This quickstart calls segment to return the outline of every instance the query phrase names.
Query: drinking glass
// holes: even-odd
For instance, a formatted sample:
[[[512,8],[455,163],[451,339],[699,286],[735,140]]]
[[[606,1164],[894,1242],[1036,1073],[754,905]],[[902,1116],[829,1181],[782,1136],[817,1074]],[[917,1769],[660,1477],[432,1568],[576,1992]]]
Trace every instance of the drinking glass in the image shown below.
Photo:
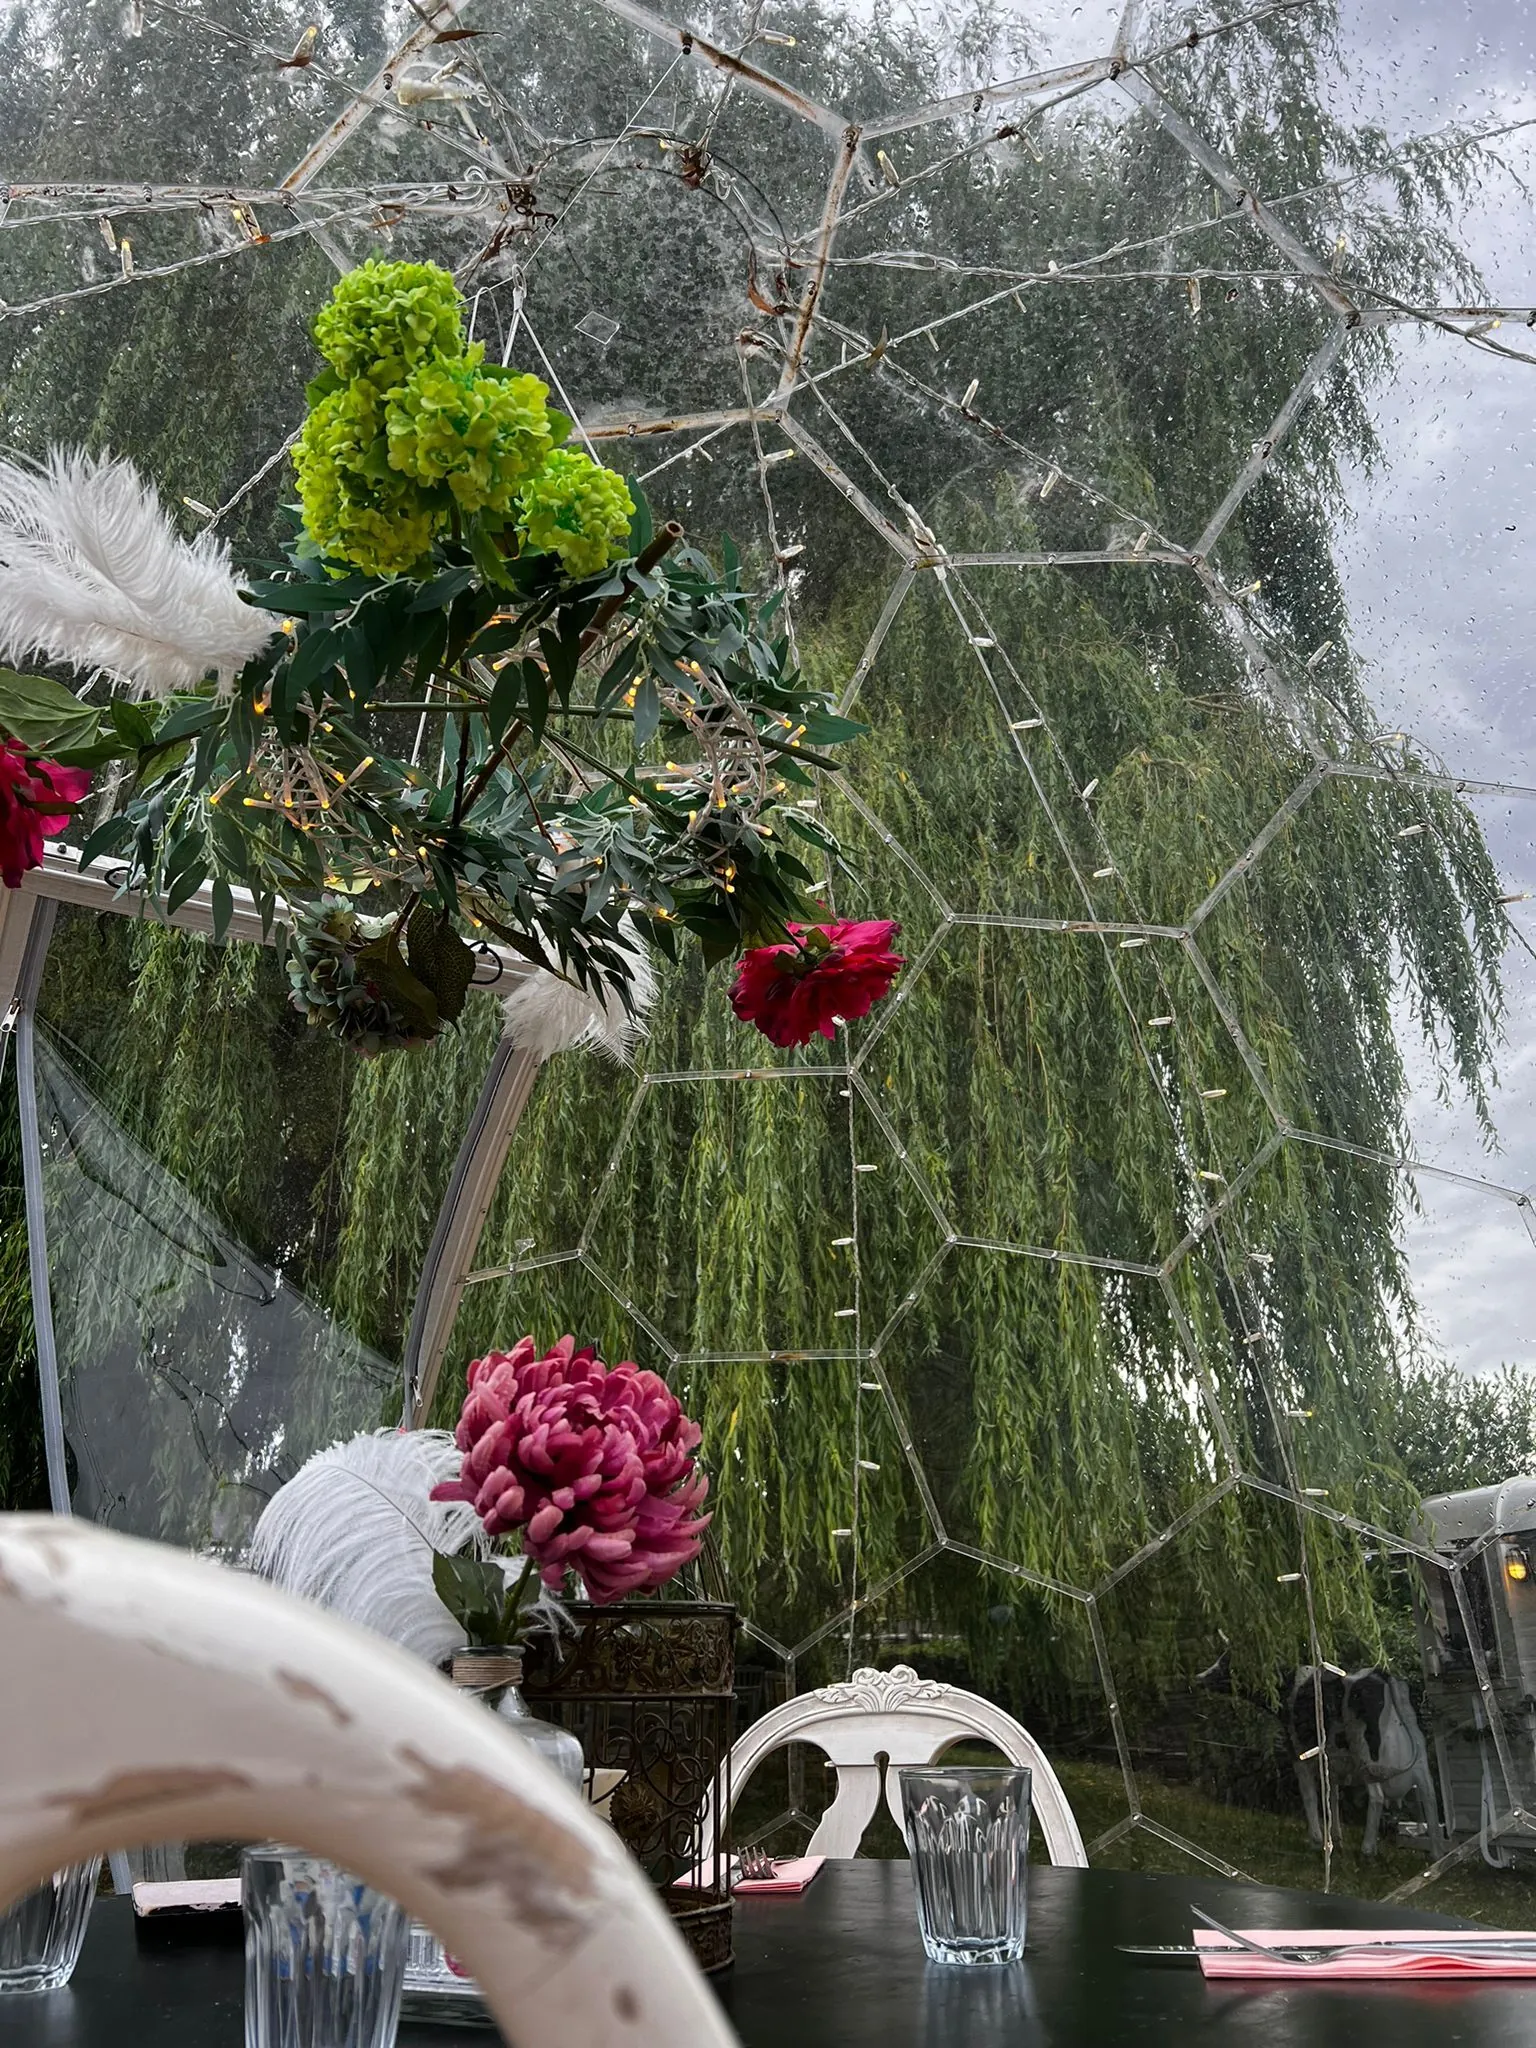
[[[1026,1867],[1031,1805],[1031,1772],[1027,1767],[900,1767],[898,1773],[910,1851],[919,1924],[926,1955],[936,1963],[969,1965],[1016,1962],[1024,1953],[1026,1922]]]
[[[293,1848],[271,1845],[246,1849],[241,1862],[246,1961],[245,2048],[392,2048],[397,2028],[407,1949],[408,1916],[396,1902],[324,1859]]]
[[[69,1982],[80,1956],[99,1874],[100,1858],[64,1869],[0,1913],[0,1994],[44,1992],[61,1988]]]

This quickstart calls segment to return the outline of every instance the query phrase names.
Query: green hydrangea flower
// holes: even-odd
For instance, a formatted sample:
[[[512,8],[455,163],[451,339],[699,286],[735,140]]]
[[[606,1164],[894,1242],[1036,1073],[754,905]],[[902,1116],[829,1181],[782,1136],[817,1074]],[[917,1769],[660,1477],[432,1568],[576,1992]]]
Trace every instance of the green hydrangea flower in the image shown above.
[[[401,384],[417,364],[436,357],[459,358],[465,351],[460,295],[449,272],[436,265],[369,260],[340,279],[315,323],[315,340],[325,358],[342,379],[366,378],[381,392]]]
[[[329,394],[313,407],[293,451],[305,528],[324,553],[376,575],[393,574],[410,568],[424,555],[442,522],[442,512],[424,503],[413,482],[389,470],[382,402],[371,384],[359,379]]]
[[[623,478],[581,452],[556,449],[519,493],[519,529],[525,541],[535,548],[558,555],[568,574],[577,578],[593,575],[628,552],[628,534],[635,507]]]
[[[420,362],[402,387],[391,393],[385,416],[390,466],[424,484],[446,484],[462,511],[510,513],[517,490],[542,464],[561,436],[547,410],[548,387],[533,375],[506,377],[479,368],[483,351],[476,345],[458,360]]]

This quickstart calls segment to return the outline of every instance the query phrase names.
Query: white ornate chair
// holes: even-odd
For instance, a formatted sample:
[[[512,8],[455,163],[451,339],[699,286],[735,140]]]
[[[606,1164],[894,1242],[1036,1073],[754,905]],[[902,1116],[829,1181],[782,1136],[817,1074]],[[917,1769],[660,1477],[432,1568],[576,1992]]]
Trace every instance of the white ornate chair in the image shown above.
[[[880,1801],[883,1757],[891,1766],[932,1764],[957,1743],[983,1741],[1032,1771],[1033,1810],[1052,1863],[1082,1867],[1088,1863],[1081,1834],[1056,1774],[1038,1743],[1015,1719],[981,1696],[920,1675],[900,1664],[889,1670],[860,1669],[849,1683],[829,1686],[794,1698],[767,1713],[744,1732],[732,1749],[732,1806],[752,1772],[772,1751],[799,1741],[821,1749],[837,1772],[837,1795],[822,1816],[806,1852],[842,1859],[854,1856]],[[884,1786],[888,1809],[906,1837],[898,1787],[893,1777]]]
[[[736,2038],[645,1879],[616,1838],[513,1733],[407,1654],[258,1580],[166,1547],[135,1541],[64,1517],[0,1515],[0,1907],[57,1868],[138,1840],[276,1836],[337,1859],[396,1897],[467,1961],[513,2048],[732,2048]]]

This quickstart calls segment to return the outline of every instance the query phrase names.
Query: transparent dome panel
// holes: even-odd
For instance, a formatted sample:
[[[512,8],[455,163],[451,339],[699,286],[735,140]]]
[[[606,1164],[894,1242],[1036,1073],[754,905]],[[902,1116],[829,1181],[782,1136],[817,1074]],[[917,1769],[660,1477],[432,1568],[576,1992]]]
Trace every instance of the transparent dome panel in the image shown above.
[[[1418,1661],[1416,1605],[1423,1603],[1419,1561],[1288,1503],[1243,1489],[1216,1501],[1100,1590],[1096,1603],[1147,1840],[1137,1843],[1136,1867],[1187,1869],[1190,1854],[1229,1874],[1319,1890],[1329,1879],[1347,1890],[1383,1894],[1424,1871],[1431,1843],[1412,1828],[1438,1816],[1417,1684],[1377,1689],[1371,1673],[1411,1672]],[[1349,1740],[1365,1755],[1364,1721],[1373,1704],[1384,1738],[1407,1732],[1420,1774],[1374,1842],[1367,1846],[1369,1810]]]
[[[308,1028],[288,1003],[286,979],[271,950],[235,943],[223,946],[116,915],[63,909],[53,934],[38,1011],[37,1080],[51,1300],[76,1511],[131,1532],[237,1552],[267,1495],[312,1452],[342,1435],[398,1418],[399,1351],[423,1254],[488,1047],[475,1018],[419,1069],[368,1065]]]
[[[717,1515],[710,1550],[742,1612],[742,1719],[805,1687],[898,1662],[996,1698],[1047,1744],[1097,1863],[1361,1891],[1527,1926],[1536,1907],[1530,1594],[1536,1515],[1511,1480],[1536,1466],[1531,1157],[1536,774],[1527,661],[1529,31],[1490,0],[1447,14],[1345,0],[1192,24],[1185,7],[929,8],[891,20],[818,4],[659,11],[654,33],[589,0],[528,15],[349,0],[313,21],[281,0],[48,2],[10,25],[0,378],[8,443],[108,446],[141,462],[191,533],[211,526],[246,564],[272,554],[315,353],[307,330],[339,270],[372,255],[451,265],[486,351],[550,382],[593,447],[711,552],[731,533],[753,588],[777,591],[799,661],[868,726],[805,801],[843,851],[807,850],[810,910],[901,921],[906,968],[887,1002],[807,1047],[774,1047],[733,1016],[729,967],[664,967],[648,1031],[625,1064],[567,1051],[538,1079],[464,1270],[431,1418],[452,1421],[472,1357],[565,1332],[667,1374],[701,1424]],[[273,956],[65,909],[50,956],[36,1043],[50,1270],[76,1508],[127,1528],[235,1553],[264,1495],[313,1447],[400,1413],[400,1355],[443,1194],[501,1025],[488,1002],[430,1052],[357,1063],[299,1024]],[[800,1749],[763,1774],[737,1839],[803,1844],[830,1794],[819,1756]],[[1397,1743],[1377,1814],[1363,1729]]]
[[[1520,1139],[1530,1120],[1530,964],[1520,882],[1528,857],[1520,832],[1525,805],[1504,805],[1410,779],[1329,775],[1267,826],[1243,862],[1218,884],[1193,935],[1192,950],[1231,1029],[1244,1066],[1278,1121],[1323,1137],[1517,1188],[1525,1185]],[[1303,919],[1310,937],[1305,949],[1286,948],[1271,936]]]
[[[282,179],[313,137],[351,101],[358,84],[386,55],[384,9],[372,4],[331,12],[323,25],[288,0],[241,0],[217,10],[140,0],[98,6],[93,0],[48,0],[11,20],[5,84],[6,128],[31,186],[122,183],[267,185]],[[95,210],[113,219],[118,195],[102,192]]]
[[[1411,1537],[1421,1496],[1499,1484],[1530,1466],[1533,1454],[1532,1289],[1536,1284],[1536,1252],[1519,1198],[1425,1169],[1415,1173],[1345,1151],[1291,1139],[1238,1181],[1176,1264],[1169,1282],[1200,1355],[1221,1385],[1242,1465],[1280,1487]],[[1324,1271],[1332,1276],[1325,1307],[1318,1292]]]

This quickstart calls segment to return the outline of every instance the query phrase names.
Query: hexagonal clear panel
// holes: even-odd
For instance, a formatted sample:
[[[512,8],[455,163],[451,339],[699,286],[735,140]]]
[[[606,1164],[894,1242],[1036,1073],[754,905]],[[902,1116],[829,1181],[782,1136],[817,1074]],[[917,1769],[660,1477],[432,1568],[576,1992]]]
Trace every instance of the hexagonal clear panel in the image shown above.
[[[1172,1253],[1273,1132],[1266,1105],[1235,1053],[1221,1013],[1175,941],[1015,925],[1000,919],[952,925],[854,1056],[958,1237],[1151,1269]]]
[[[1523,1139],[1531,1120],[1532,962],[1525,902],[1536,800],[1467,795],[1402,779],[1344,773],[1305,785],[1209,896],[1194,930],[1193,953],[1251,1078],[1279,1123],[1394,1158],[1419,1161],[1518,1191],[1526,1184]],[[1302,920],[1310,933],[1308,952],[1282,964],[1271,935]]]
[[[1433,1557],[1327,1520],[1310,1508],[1242,1488],[1172,1533],[1098,1594],[1098,1607],[1143,1822],[1136,1855],[1142,1868],[1187,1868],[1190,1852],[1220,1870],[1273,1882],[1380,1896],[1417,1888],[1452,1841],[1476,1843],[1487,1791],[1491,1852],[1509,1831],[1508,1787],[1530,1773],[1530,1747],[1518,1713],[1484,1715],[1461,1608]],[[1475,1854],[1442,1880],[1444,1901],[1495,1919],[1528,1908],[1527,1878],[1489,1869]],[[1472,1636],[1495,1652],[1495,1620],[1486,1594]],[[1520,1682],[1510,1649],[1506,1702]]]
[[[1536,1390],[1532,1308],[1536,1255],[1523,1204],[1475,1184],[1402,1169],[1327,1147],[1291,1140],[1238,1184],[1174,1267],[1169,1283],[1193,1333],[1196,1352],[1223,1389],[1244,1465],[1272,1482],[1404,1536],[1414,1534],[1419,1497],[1511,1478],[1528,1459]]]
[[[950,1249],[876,1347],[878,1375],[889,1387],[911,1444],[937,1532],[1001,1563],[1068,1586],[1088,1587],[1206,1497],[1233,1469],[1229,1429],[1211,1380],[1203,1375],[1156,1276],[962,1243]],[[1071,1360],[1070,1379],[1048,1373],[1054,1358]]]
[[[583,1250],[609,1284],[682,1358],[857,1358],[894,1311],[902,1294],[944,1243],[945,1231],[900,1140],[847,1077],[808,1068],[669,1077],[648,1082],[624,1137],[619,1166],[587,1228]]]

